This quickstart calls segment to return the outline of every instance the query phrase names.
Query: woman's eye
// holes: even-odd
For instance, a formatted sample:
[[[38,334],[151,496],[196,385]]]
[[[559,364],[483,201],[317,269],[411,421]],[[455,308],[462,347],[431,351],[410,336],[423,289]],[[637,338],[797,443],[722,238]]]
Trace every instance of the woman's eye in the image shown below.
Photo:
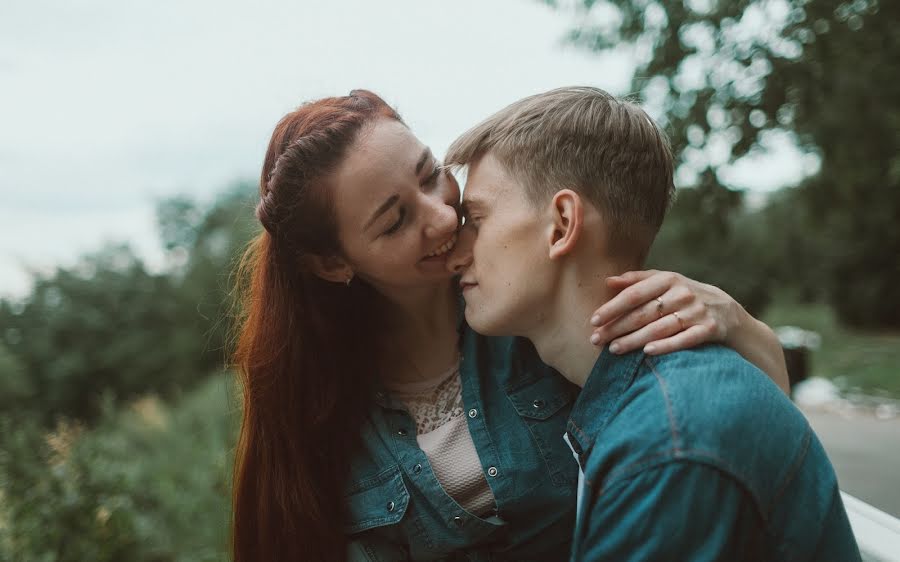
[[[435,163],[434,167],[430,175],[425,179],[424,185],[433,186],[436,182],[440,174],[444,169],[443,167],[436,163]]]
[[[406,209],[401,207],[399,212],[399,216],[396,222],[383,233],[386,235],[391,235],[397,232],[403,225],[406,214]]]

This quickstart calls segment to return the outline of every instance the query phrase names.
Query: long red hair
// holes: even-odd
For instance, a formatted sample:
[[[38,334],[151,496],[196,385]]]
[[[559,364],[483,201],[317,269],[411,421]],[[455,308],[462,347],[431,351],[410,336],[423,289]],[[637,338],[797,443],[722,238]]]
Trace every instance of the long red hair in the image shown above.
[[[242,419],[234,466],[232,549],[235,562],[269,562],[295,560],[342,560],[345,556],[342,491],[361,423],[370,405],[378,347],[374,340],[377,294],[360,279],[347,286],[321,280],[304,266],[305,255],[341,256],[328,180],[366,124],[378,118],[401,119],[381,98],[368,91],[356,90],[348,96],[323,99],[305,104],[284,117],[275,128],[265,158],[260,181],[260,201],[255,212],[264,228],[247,249],[238,270],[239,318],[234,358],[242,388]]]

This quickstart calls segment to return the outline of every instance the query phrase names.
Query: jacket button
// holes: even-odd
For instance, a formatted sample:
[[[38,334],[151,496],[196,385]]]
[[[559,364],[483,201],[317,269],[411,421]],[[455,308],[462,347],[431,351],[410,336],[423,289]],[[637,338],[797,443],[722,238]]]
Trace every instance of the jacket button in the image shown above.
[[[420,464],[416,464],[413,468],[414,473],[417,474],[421,473],[422,469],[422,465]]]
[[[498,470],[496,467],[492,466],[487,470],[488,474],[492,477],[496,477],[498,474]]]
[[[395,503],[393,501],[391,501],[386,505],[388,513],[393,511],[395,507]]]
[[[452,520],[452,521],[456,526],[461,527],[463,526],[464,522],[461,516],[454,516]]]
[[[477,409],[473,409],[475,408],[469,410],[468,414],[470,418],[476,418],[478,414]]]
[[[407,430],[403,428],[399,428],[401,429],[398,429],[397,434],[401,436],[406,436],[407,434]]]
[[[537,399],[533,401],[533,407],[536,409],[541,409],[545,404],[544,400]]]

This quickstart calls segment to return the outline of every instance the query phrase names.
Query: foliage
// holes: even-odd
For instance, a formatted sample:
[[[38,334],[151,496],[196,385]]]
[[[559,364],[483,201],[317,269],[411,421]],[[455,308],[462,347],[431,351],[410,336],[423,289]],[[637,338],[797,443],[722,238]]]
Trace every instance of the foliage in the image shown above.
[[[739,193],[718,188],[708,173],[704,173],[707,180],[697,188],[681,192],[666,219],[648,258],[648,267],[677,271],[689,277],[719,286],[735,298],[752,314],[758,314],[768,303],[773,280],[764,273],[761,259],[734,259],[735,255],[751,256],[762,244],[754,230],[735,228],[737,221],[747,222]]]
[[[900,4],[875,0],[689,0],[670,2],[651,0],[578,0],[568,4],[580,22],[569,36],[574,43],[595,51],[629,48],[639,61],[632,87],[652,106],[658,107],[679,155],[681,179],[704,190],[702,195],[690,198],[695,206],[690,214],[701,219],[708,200],[721,198],[711,186],[722,187],[721,166],[760,149],[773,132],[788,132],[803,149],[818,156],[820,171],[803,184],[793,203],[807,215],[809,234],[819,240],[814,250],[828,262],[819,281],[842,319],[855,325],[900,326],[900,231],[893,225],[900,212],[900,43]],[[768,237],[771,246],[784,244],[776,230]],[[681,238],[681,255],[698,250]],[[719,265],[719,270],[742,266],[734,259]],[[735,225],[730,223],[725,235],[733,236]],[[563,8],[563,2],[547,0],[548,4]]]
[[[197,382],[204,373],[223,365],[228,313],[228,280],[233,261],[253,231],[246,197],[254,191],[242,183],[207,208],[183,198],[161,202],[159,209],[160,228],[169,257],[170,270],[154,274],[127,246],[111,246],[82,258],[74,267],[57,269],[52,275],[36,279],[32,293],[21,302],[0,300],[0,390],[6,390],[0,400],[9,409],[34,413],[46,425],[60,415],[89,421],[98,416],[103,393],[123,402],[151,391],[166,396]]]
[[[59,561],[109,561],[160,562],[222,560],[228,548],[230,456],[238,417],[229,412],[234,394],[228,380],[221,373],[213,375],[171,409],[153,395],[142,397],[118,414],[108,401],[95,429],[87,430],[77,422],[59,421],[51,432],[27,418],[13,422],[8,416],[0,416],[0,560]]]
[[[873,396],[900,398],[900,379],[897,375],[900,362],[900,331],[889,332],[885,331],[873,332],[852,328],[841,324],[831,308],[820,303],[796,304],[791,298],[783,299],[779,297],[761,318],[771,326],[794,326],[815,332],[821,336],[821,347],[810,352],[810,375],[833,379],[843,391]]]

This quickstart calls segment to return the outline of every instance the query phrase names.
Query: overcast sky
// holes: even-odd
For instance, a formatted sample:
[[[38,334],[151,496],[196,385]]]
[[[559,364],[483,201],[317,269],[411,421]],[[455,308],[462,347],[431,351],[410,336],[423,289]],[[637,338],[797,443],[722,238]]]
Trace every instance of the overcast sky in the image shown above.
[[[238,2],[219,0],[31,0],[0,5],[0,295],[22,295],[29,285],[25,266],[42,270],[73,262],[81,253],[99,248],[106,241],[130,241],[151,264],[160,262],[152,209],[159,198],[180,193],[208,200],[235,179],[256,179],[269,135],[278,118],[304,100],[330,95],[342,95],[357,87],[372,89],[398,108],[414,132],[439,155],[459,133],[488,114],[521,97],[562,85],[588,84],[627,94],[632,63],[622,55],[601,57],[565,45],[561,39],[572,20],[533,0],[383,1],[270,1]],[[739,186],[762,190],[799,180],[798,154],[787,145],[775,143],[775,157],[742,165],[730,175]]]

